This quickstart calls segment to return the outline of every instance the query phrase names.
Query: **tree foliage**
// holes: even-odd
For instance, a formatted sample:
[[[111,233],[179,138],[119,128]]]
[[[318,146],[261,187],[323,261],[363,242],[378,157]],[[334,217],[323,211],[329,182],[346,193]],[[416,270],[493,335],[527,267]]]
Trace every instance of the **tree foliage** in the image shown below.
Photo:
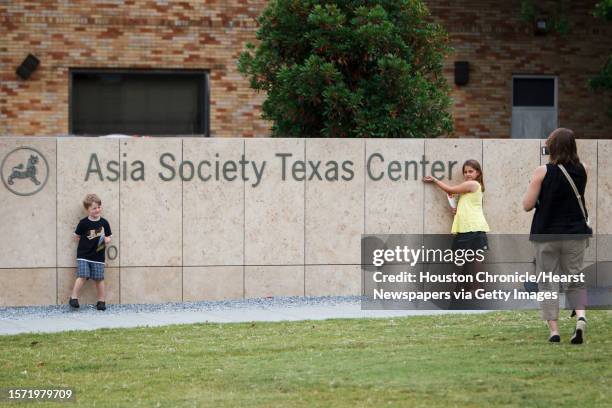
[[[256,35],[258,45],[249,44],[239,58],[239,71],[250,79],[251,87],[268,95],[262,107],[263,117],[273,121],[273,135],[285,137],[436,137],[452,130],[452,120],[448,110],[450,102],[448,85],[442,74],[444,57],[448,51],[446,34],[442,27],[429,21],[429,11],[421,0],[272,0],[259,18],[260,27]]]
[[[598,2],[595,7],[594,14],[595,16],[606,20],[607,21],[612,21],[612,0],[603,0],[599,2]]]

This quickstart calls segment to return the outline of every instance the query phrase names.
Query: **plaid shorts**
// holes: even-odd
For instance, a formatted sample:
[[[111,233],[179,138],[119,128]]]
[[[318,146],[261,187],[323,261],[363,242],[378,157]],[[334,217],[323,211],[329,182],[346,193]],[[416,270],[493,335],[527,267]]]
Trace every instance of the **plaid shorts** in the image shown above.
[[[104,269],[105,265],[101,263],[92,262],[84,260],[77,259],[77,277],[90,279],[97,280],[104,280]]]

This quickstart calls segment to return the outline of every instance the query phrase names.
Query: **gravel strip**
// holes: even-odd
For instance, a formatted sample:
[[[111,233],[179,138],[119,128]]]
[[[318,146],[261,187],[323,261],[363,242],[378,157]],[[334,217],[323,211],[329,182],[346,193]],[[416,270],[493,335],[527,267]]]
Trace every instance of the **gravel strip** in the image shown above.
[[[107,304],[107,310],[103,312],[96,310],[93,304],[81,304],[80,309],[73,309],[66,304],[62,305],[18,307],[0,307],[0,319],[14,320],[52,317],[60,317],[64,315],[78,313],[83,316],[92,315],[100,316],[101,313],[108,314],[171,312],[208,311],[219,311],[235,309],[252,308],[266,309],[311,306],[329,306],[355,304],[360,304],[361,296],[329,296],[325,297],[279,297],[238,300],[216,301],[181,302],[154,304]]]

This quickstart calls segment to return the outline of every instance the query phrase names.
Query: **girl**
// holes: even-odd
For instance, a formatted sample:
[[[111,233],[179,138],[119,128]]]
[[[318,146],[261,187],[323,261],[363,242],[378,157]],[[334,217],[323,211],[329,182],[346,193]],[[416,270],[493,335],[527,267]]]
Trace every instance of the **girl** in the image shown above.
[[[431,176],[424,177],[423,181],[429,183],[434,183],[439,188],[448,194],[459,194],[460,196],[456,210],[452,210],[455,214],[451,230],[451,234],[456,234],[453,241],[452,250],[464,249],[483,250],[488,250],[488,242],[486,234],[490,229],[484,216],[482,204],[482,194],[485,190],[481,166],[477,160],[467,160],[462,167],[464,182],[455,186],[451,186]],[[478,264],[474,263],[471,268],[478,267]]]

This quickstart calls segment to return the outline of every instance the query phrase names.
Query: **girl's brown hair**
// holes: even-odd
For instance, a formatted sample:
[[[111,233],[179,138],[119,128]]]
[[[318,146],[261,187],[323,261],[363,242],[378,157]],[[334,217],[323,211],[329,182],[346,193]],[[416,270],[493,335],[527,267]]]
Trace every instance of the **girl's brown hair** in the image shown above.
[[[486,191],[485,190],[485,187],[483,179],[483,174],[482,169],[480,164],[477,160],[471,159],[465,161],[462,167],[462,173],[463,173],[466,166],[468,166],[472,168],[478,172],[479,174],[476,180],[480,183],[482,192]]]
[[[576,165],[580,163],[579,156],[578,158],[576,143],[573,131],[565,128],[558,128],[550,134],[546,141],[546,145],[549,151],[550,157],[550,162],[553,164],[566,164],[570,163]]]

